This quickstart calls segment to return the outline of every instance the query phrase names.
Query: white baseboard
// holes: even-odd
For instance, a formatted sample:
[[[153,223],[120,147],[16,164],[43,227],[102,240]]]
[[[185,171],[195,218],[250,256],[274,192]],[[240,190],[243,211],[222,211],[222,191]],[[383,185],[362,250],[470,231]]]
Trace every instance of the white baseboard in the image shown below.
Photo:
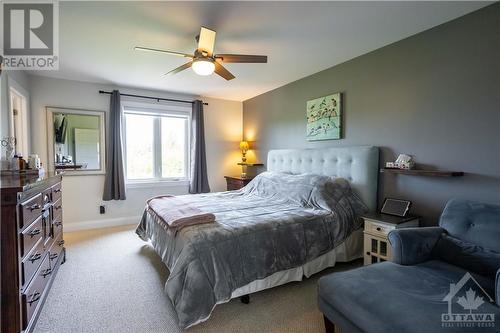
[[[83,221],[71,223],[66,222],[63,227],[65,232],[69,232],[83,230],[96,229],[116,226],[127,225],[136,225],[140,222],[141,216],[133,216],[131,217],[125,217],[106,219],[99,220]]]

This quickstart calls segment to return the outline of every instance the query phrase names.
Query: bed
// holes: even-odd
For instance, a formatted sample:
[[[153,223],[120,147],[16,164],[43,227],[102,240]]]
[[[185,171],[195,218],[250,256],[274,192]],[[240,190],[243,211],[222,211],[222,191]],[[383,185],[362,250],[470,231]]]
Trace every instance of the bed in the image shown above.
[[[216,216],[215,223],[195,225],[179,230],[172,230],[159,220],[158,216],[147,207],[136,232],[143,240],[151,242],[155,250],[170,271],[165,290],[177,314],[180,328],[188,328],[208,319],[215,306],[235,298],[293,281],[299,281],[328,267],[334,266],[337,261],[348,261],[362,257],[362,234],[359,214],[363,211],[376,209],[378,162],[378,148],[370,146],[332,148],[272,150],[268,153],[267,166],[268,172],[261,174],[241,190],[179,197],[192,205]]]

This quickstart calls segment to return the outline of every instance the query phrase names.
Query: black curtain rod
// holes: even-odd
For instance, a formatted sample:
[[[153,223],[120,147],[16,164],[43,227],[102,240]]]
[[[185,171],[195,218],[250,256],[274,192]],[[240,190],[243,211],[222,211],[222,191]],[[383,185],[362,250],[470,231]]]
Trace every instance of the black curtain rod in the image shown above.
[[[174,99],[163,98],[155,97],[140,95],[130,94],[126,94],[120,93],[121,96],[124,96],[137,98],[150,99],[158,101],[156,102],[165,101],[173,102],[186,103],[193,104],[194,102],[195,101],[190,101]],[[108,91],[99,90],[100,95],[101,94],[112,94],[112,92]],[[203,103],[203,105],[208,105],[208,103]]]

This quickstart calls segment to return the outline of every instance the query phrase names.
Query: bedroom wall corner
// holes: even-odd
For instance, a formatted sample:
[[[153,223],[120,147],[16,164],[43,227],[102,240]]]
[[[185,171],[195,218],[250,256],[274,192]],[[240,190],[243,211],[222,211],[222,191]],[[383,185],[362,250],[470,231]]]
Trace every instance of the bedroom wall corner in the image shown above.
[[[240,173],[241,169],[237,164],[241,159],[241,153],[239,150],[239,143],[242,139],[243,121],[243,103],[238,101],[231,101],[205,97],[202,100],[210,105],[204,106],[205,122],[205,137],[209,183],[212,192],[226,191],[226,183],[223,175],[236,175]]]

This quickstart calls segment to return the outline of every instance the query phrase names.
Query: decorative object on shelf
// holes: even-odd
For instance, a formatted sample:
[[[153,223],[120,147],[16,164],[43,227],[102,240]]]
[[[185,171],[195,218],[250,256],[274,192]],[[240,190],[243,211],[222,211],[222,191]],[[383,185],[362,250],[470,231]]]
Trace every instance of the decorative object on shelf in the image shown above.
[[[379,170],[382,173],[387,173],[398,174],[418,176],[442,177],[460,177],[464,175],[464,172],[460,171],[433,170],[415,169],[409,170],[405,169],[387,168],[383,168]]]
[[[246,158],[246,154],[250,147],[249,148],[249,143],[246,141],[241,141],[239,145],[240,149],[242,153],[242,162],[245,163],[247,159]]]
[[[386,162],[386,168],[403,169],[413,169],[415,166],[414,160],[412,156],[405,154],[400,154],[396,160],[395,162]]]
[[[380,173],[388,173],[409,175],[422,176],[445,177],[459,177],[464,175],[464,172],[460,171],[429,170],[423,169],[417,169],[415,164],[414,159],[411,155],[404,154],[400,154],[395,162],[385,162],[385,168],[380,169]]]
[[[306,137],[308,141],[312,141],[336,139],[340,139],[342,134],[342,116],[343,110],[341,93],[336,93],[334,94],[307,101],[306,105],[307,129]]]

